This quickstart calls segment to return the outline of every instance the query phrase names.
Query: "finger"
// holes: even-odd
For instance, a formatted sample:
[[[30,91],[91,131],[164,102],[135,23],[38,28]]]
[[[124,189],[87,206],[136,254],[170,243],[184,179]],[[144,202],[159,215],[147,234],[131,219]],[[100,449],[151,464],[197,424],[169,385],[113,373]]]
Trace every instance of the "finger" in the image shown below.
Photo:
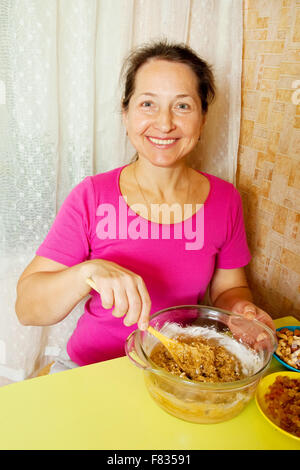
[[[244,317],[250,320],[252,320],[256,318],[257,314],[257,310],[255,306],[251,304],[249,304],[245,306],[242,313]]]
[[[151,310],[151,300],[148,291],[144,282],[141,278],[138,281],[138,288],[142,302],[142,307],[140,317],[138,322],[138,326],[141,330],[145,330],[147,329],[149,325],[149,321]]]
[[[272,319],[267,313],[262,310],[258,308],[258,313],[256,319],[264,323],[270,328],[274,331],[276,330],[276,327]]]
[[[122,317],[126,315],[129,307],[128,302],[127,295],[125,289],[121,286],[116,285],[113,290],[114,290],[114,300],[115,300],[114,304],[115,306],[112,312],[112,315],[118,318]]]
[[[235,339],[250,346],[254,345],[259,334],[261,330],[252,320],[248,320],[241,316],[241,318],[233,317],[229,318],[228,326],[232,333]]]
[[[253,347],[257,352],[263,351],[274,352],[274,345],[272,342],[271,338],[265,333],[261,333],[257,336],[256,341]]]
[[[269,335],[261,327],[251,320],[239,319],[235,317],[231,317],[229,320],[228,325],[235,339],[242,343],[246,344],[258,352],[267,350],[268,351],[272,351],[273,347],[272,341]]]
[[[263,310],[258,307],[251,302],[247,301],[241,301],[236,304],[232,310],[233,313],[241,314],[241,315],[250,320],[255,319],[265,324],[269,327],[274,331],[276,330],[275,324],[269,314],[268,314]]]
[[[107,309],[111,309],[113,307],[114,303],[114,293],[112,288],[110,287],[103,287],[103,285],[100,293],[101,301],[103,308]]]
[[[133,285],[126,290],[129,306],[126,316],[124,320],[124,324],[127,326],[131,326],[137,322],[140,316],[142,307],[142,301],[138,290],[136,286]]]
[[[245,307],[248,306],[253,306],[253,304],[248,301],[244,300],[242,300],[235,303],[231,310],[232,313],[243,315]]]

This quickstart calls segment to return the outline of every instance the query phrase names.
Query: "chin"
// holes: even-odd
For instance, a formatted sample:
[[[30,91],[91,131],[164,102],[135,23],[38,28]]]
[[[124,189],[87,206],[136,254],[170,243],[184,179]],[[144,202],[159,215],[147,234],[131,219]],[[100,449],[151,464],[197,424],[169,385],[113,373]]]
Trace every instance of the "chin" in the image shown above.
[[[173,158],[168,158],[165,156],[154,156],[156,157],[151,157],[146,159],[153,165],[157,167],[159,167],[166,168],[175,166],[180,162],[186,159],[184,158],[186,157],[177,158],[179,159]]]

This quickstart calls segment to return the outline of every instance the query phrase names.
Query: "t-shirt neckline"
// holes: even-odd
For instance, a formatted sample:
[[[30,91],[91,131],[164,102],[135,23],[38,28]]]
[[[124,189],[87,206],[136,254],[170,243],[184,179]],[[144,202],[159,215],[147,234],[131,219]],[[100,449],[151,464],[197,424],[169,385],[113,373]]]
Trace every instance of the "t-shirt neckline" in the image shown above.
[[[208,206],[207,205],[211,198],[212,188],[212,179],[211,179],[209,174],[206,173],[199,170],[195,170],[204,176],[209,180],[210,187],[208,195],[205,201],[201,204],[201,208],[197,211],[190,217],[180,222],[173,223],[167,224],[162,223],[154,222],[141,216],[132,209],[128,204],[121,191],[120,186],[120,175],[122,170],[126,167],[130,165],[130,163],[129,163],[118,168],[118,170],[116,176],[116,182],[117,190],[119,197],[121,197],[127,208],[131,210],[134,214],[141,219],[147,222],[155,225],[166,226],[176,226],[184,223],[196,217],[198,213],[202,210],[204,205]]]

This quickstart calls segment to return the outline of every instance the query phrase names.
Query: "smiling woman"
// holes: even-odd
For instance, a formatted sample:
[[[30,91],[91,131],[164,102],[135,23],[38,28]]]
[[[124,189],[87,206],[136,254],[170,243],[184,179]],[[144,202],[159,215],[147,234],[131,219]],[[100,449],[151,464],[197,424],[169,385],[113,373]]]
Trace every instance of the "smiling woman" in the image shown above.
[[[151,60],[142,66],[137,73],[134,92],[131,97],[130,103],[127,110],[123,112],[124,121],[129,138],[136,149],[140,158],[146,159],[155,165],[164,166],[173,166],[180,160],[187,156],[198,142],[205,119],[202,111],[201,100],[197,92],[197,79],[193,71],[187,65],[163,60]],[[155,89],[155,93],[147,91]]]
[[[210,67],[187,46],[163,41],[136,49],[124,63],[125,89],[122,102],[123,121],[129,138],[137,153],[137,161],[113,170],[86,178],[72,190],[62,206],[46,238],[36,252],[36,256],[19,279],[16,312],[21,322],[28,325],[50,325],[61,321],[90,292],[91,298],[85,303],[85,309],[67,345],[67,349],[70,359],[80,366],[125,355],[124,344],[127,337],[137,327],[147,329],[149,316],[159,310],[176,305],[196,304],[202,300],[209,285],[212,301],[218,307],[260,319],[274,328],[271,318],[252,303],[252,299],[243,268],[251,259],[246,239],[240,195],[233,185],[213,175],[192,169],[187,162],[187,158],[196,146],[205,123],[209,105],[215,96],[214,80]],[[116,224],[113,231],[103,231],[107,209],[112,209]],[[165,222],[159,209],[152,212],[151,208],[171,207],[175,205],[182,210],[172,212],[172,218]],[[200,232],[203,243],[188,244],[191,233],[197,237]],[[92,290],[86,281],[90,277],[98,289]],[[182,230],[184,224],[188,224],[191,230]],[[152,235],[145,238],[144,233]]]

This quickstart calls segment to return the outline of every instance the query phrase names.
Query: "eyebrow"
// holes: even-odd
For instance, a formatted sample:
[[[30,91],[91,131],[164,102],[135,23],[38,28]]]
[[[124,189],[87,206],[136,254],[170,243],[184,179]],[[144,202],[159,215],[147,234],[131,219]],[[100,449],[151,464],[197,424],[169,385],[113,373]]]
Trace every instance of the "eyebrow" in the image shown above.
[[[179,94],[174,97],[176,98],[191,98],[193,99],[191,95],[185,94]],[[149,92],[144,92],[146,93],[141,93],[138,97],[146,95],[149,96],[153,96],[155,97],[159,95]]]

